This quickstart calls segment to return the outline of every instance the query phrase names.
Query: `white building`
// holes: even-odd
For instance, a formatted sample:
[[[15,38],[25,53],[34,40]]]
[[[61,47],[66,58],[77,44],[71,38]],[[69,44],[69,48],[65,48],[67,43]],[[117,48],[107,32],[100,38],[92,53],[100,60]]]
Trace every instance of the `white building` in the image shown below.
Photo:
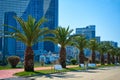
[[[53,54],[53,53],[49,51],[47,54],[43,54],[39,56],[39,62],[43,61],[43,62],[47,63],[51,63],[58,60],[59,58],[59,54]]]

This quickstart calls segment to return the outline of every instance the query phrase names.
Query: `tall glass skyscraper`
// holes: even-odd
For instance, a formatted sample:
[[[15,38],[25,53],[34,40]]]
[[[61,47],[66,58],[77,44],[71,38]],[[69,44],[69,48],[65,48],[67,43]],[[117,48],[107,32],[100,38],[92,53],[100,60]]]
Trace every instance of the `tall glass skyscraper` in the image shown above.
[[[14,20],[13,16],[17,16],[21,17],[25,20],[27,20],[28,15],[31,15],[38,20],[42,17],[45,16],[45,18],[49,21],[45,23],[44,24],[42,27],[48,27],[50,29],[55,29],[58,25],[58,0],[0,0],[0,25],[5,24],[9,25],[14,26],[21,30],[21,29],[18,23]],[[25,49],[25,45],[22,43],[18,41],[13,40],[15,39],[10,39],[4,38],[6,39],[0,39],[0,45],[3,45],[3,40],[6,45],[8,49],[7,49],[8,51],[7,52],[11,54],[13,53],[14,55],[15,53],[19,54],[23,53]],[[35,51],[35,53],[38,53],[42,51],[43,50],[50,51],[54,52],[55,50],[55,45],[53,43],[49,42],[41,42],[39,43],[34,45],[33,48]],[[5,30],[12,31],[4,27],[3,27],[1,28],[0,29],[1,30]],[[2,34],[0,34],[0,35],[4,35]],[[52,36],[51,34],[50,36]]]
[[[45,16],[48,20],[48,22],[43,25],[48,26],[49,26],[49,29],[55,29],[57,27],[58,23],[58,0],[50,0],[52,1],[48,0],[45,0],[45,3],[44,4],[48,5],[46,6],[44,6],[44,14]],[[44,49],[48,51],[51,50],[53,52],[55,49],[55,47],[53,43],[49,42],[44,42]],[[47,2],[50,1],[49,3]],[[49,7],[47,6],[49,5]],[[50,36],[52,36],[51,34]],[[51,14],[51,15],[50,16],[50,14]]]
[[[15,54],[16,52],[16,40],[12,38],[4,38],[4,46],[6,49],[5,48],[6,53],[11,54]],[[12,17],[16,16],[16,13],[12,12],[5,12],[4,17],[4,24],[10,25],[16,27],[17,25],[16,20]],[[4,31],[7,31],[12,32],[13,30],[7,27],[4,27]],[[7,33],[4,34],[7,35]]]

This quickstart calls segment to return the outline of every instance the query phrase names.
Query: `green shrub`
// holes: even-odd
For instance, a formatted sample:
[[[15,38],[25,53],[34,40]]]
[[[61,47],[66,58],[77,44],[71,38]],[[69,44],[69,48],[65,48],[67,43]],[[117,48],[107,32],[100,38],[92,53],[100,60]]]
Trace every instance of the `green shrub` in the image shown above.
[[[1,67],[2,66],[6,66],[8,63],[6,55],[4,58],[3,57],[1,61],[0,62]]]
[[[96,60],[96,63],[99,64],[101,62],[98,60]]]
[[[8,61],[13,69],[14,68],[15,68],[19,62],[20,61],[20,57],[16,56],[10,56],[9,58],[8,56]]]
[[[77,62],[77,60],[75,59],[71,59],[71,62],[74,66]]]

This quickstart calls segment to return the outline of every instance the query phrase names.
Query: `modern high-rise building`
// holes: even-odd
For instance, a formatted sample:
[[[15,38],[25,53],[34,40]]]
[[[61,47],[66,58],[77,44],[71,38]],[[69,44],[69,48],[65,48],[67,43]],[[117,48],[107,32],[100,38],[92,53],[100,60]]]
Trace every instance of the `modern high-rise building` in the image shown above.
[[[95,25],[91,25],[87,26],[83,28],[76,28],[76,34],[80,35],[78,34],[83,35],[85,36],[87,40],[93,39],[93,38],[97,40],[97,42],[100,42],[100,37],[98,36],[96,36],[96,29],[95,31],[96,26]],[[85,49],[84,52],[86,57],[90,57],[91,53],[91,50],[89,49]]]
[[[76,28],[76,34],[81,34],[85,36],[87,40],[88,38],[88,40],[94,38],[95,38],[95,25],[88,25],[90,26],[86,26],[85,28]]]
[[[44,14],[46,18],[48,19],[48,22],[44,24],[44,26],[49,26],[49,29],[55,29],[58,26],[58,0],[45,0],[44,4],[46,4],[46,5],[44,5]],[[50,51],[49,50],[53,52],[53,51],[55,51],[57,46],[54,46],[54,44],[51,42],[48,41],[47,42],[44,42],[44,50]],[[52,36],[52,35],[49,35]],[[50,2],[50,3],[49,2]],[[46,5],[47,5],[47,6]]]
[[[0,0],[0,26],[4,24],[10,25],[16,27],[21,30],[20,25],[14,20],[13,16],[18,16],[24,19],[25,20],[27,20],[28,15],[34,16],[33,17],[37,20],[38,20],[44,16],[48,21],[49,22],[43,23],[45,24],[41,27],[48,27],[50,29],[55,29],[58,25],[58,0]],[[1,47],[0,47],[1,49],[6,48],[8,54],[19,54],[24,53],[25,47],[26,46],[22,43],[18,41],[13,40],[15,39],[2,38],[2,40],[0,37],[0,46],[3,46]],[[48,51],[55,52],[56,47],[57,46],[50,42],[40,42],[36,44],[33,47],[33,48],[36,54],[37,53],[43,53],[41,52],[45,50]],[[4,27],[3,27],[1,28],[0,29],[1,30],[6,30],[11,31],[11,30]],[[4,34],[0,34],[1,35],[6,35]],[[52,36],[51,34],[50,36]],[[7,45],[4,45],[5,44]]]
[[[118,47],[118,43],[113,41],[111,41],[112,46],[117,47]]]
[[[16,40],[12,38],[4,38],[4,45],[6,53],[10,54],[11,55],[16,53]],[[4,24],[11,25],[11,26],[15,26],[16,28],[17,25],[16,20],[12,17],[16,16],[16,13],[12,12],[5,12],[4,17]],[[12,32],[13,30],[7,27],[4,27],[4,31],[7,31]],[[7,35],[7,33],[4,34]]]
[[[95,39],[96,39],[99,44],[101,40],[100,36],[96,36]]]

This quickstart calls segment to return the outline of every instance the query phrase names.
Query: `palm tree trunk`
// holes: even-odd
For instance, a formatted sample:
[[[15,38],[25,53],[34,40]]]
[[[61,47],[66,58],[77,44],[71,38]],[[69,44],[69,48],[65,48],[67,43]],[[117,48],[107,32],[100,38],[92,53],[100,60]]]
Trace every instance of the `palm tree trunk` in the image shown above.
[[[34,71],[34,54],[32,48],[33,47],[27,47],[25,53],[24,61],[25,59],[24,64],[24,71]]]
[[[112,59],[112,64],[115,64],[115,58],[113,54]]]
[[[119,57],[119,64],[120,62],[120,55]]]
[[[95,63],[96,55],[95,56],[95,51],[92,51],[92,63]]]
[[[101,56],[101,65],[104,65],[105,63],[104,59],[104,55],[102,53]]]
[[[84,63],[84,51],[82,50],[80,50],[79,57],[79,63]]]
[[[108,53],[107,56],[107,64],[110,64],[110,53]]]
[[[117,55],[116,57],[116,61],[118,64],[119,61],[119,57]]]
[[[60,63],[62,67],[62,68],[66,68],[66,49],[63,47],[61,47],[60,54]]]

